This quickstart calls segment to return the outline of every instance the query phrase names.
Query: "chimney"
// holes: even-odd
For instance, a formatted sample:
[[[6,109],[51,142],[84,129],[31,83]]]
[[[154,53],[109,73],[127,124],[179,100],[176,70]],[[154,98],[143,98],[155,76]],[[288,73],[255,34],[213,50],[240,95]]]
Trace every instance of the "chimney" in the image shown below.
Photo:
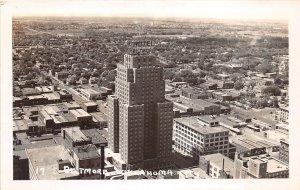
[[[222,169],[223,172],[224,170],[224,165],[225,159],[223,157]]]
[[[101,150],[101,158],[100,156],[101,162],[101,172],[100,179],[104,180],[103,179],[105,178],[104,169],[105,162],[104,161],[105,156],[104,149],[105,146],[103,145],[100,146]]]

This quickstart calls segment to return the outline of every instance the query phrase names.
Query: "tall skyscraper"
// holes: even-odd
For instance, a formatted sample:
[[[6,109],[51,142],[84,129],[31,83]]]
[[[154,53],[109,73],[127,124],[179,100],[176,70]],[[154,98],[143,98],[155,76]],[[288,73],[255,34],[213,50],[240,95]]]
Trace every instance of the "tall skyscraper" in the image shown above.
[[[124,55],[124,62],[117,65],[116,92],[114,96],[108,96],[108,102],[109,112],[108,123],[109,137],[108,139],[109,147],[114,153],[119,152],[121,155],[121,160],[133,169],[138,169],[138,168],[150,170],[163,169],[169,169],[172,165],[172,136],[173,114],[173,103],[165,101],[165,82],[163,79],[163,69],[156,64],[156,57],[147,52],[147,48],[139,46],[149,45],[152,43],[146,42],[136,43],[133,52]]]

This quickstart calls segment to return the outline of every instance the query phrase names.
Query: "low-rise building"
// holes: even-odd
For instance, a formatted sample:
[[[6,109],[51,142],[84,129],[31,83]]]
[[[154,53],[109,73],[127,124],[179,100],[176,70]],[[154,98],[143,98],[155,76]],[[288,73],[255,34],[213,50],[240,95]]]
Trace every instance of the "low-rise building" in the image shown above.
[[[208,97],[206,93],[198,89],[194,88],[182,88],[180,92],[182,93],[180,95],[190,99],[203,99],[208,98]]]
[[[82,104],[82,108],[87,112],[89,113],[92,112],[97,112],[98,106],[99,105],[94,102],[87,102]]]
[[[79,83],[82,85],[83,84],[87,84],[88,82],[88,80],[86,78],[82,77],[79,79]]]
[[[275,120],[279,121],[286,122],[288,123],[289,117],[289,107],[282,107],[281,109],[280,107],[278,111],[277,109],[275,116]]]
[[[102,93],[97,91],[93,89],[79,89],[80,93],[88,100],[96,100],[104,98],[102,97],[105,96],[106,96],[106,94],[102,94]]]
[[[218,86],[216,83],[210,82],[205,82],[199,85],[199,86],[204,89],[207,90],[215,90],[219,87]]]
[[[214,154],[213,154],[202,156],[200,156],[199,163],[199,167],[203,169],[210,177],[215,178],[227,179],[228,178],[233,178],[234,164],[233,160],[230,159],[222,154],[218,153]]]
[[[62,80],[68,78],[69,74],[68,72],[62,71],[60,72],[55,72],[55,78],[59,80]]]
[[[230,138],[230,142],[236,147],[236,151],[240,153],[242,152],[246,155],[251,155],[251,156],[264,154],[269,153],[267,154],[273,155],[274,153],[278,153],[279,149],[279,143],[266,139],[267,138],[252,135],[252,136],[246,135],[248,136],[242,135],[238,135],[240,136],[232,137]]]
[[[72,94],[70,93],[65,89],[62,89],[56,93],[58,94],[61,101],[71,101],[72,99]]]
[[[289,162],[289,144],[288,140],[280,140],[279,156],[279,160],[283,161],[283,162],[288,164]]]
[[[89,144],[88,145],[78,146],[71,148],[70,149],[73,155],[70,160],[76,171],[80,171],[80,169],[84,169],[84,172],[80,172],[79,175],[80,175],[80,179],[100,179],[101,162],[101,155],[98,150],[98,149],[95,145]],[[93,171],[97,171],[95,173],[91,172]]]
[[[251,156],[244,156],[246,155],[236,153],[236,154],[234,162],[234,178],[238,179],[242,178],[243,179],[270,178],[288,178],[289,176],[289,168],[287,164],[275,158],[271,157],[267,155]]]
[[[96,77],[90,77],[89,82],[89,84],[93,85],[91,84],[96,84],[97,82],[97,81]]]
[[[199,99],[192,99],[186,98],[182,96],[174,94],[169,94],[165,96],[167,100],[173,102],[174,106],[174,113],[175,117],[183,116],[204,115],[217,115],[223,113],[227,113],[230,109],[227,107],[220,105],[215,104],[205,100]]]
[[[92,116],[88,113],[82,109],[74,109],[69,111],[72,116],[76,118],[78,126],[80,126],[80,128],[85,129],[85,128],[89,128],[93,127],[93,123]]]

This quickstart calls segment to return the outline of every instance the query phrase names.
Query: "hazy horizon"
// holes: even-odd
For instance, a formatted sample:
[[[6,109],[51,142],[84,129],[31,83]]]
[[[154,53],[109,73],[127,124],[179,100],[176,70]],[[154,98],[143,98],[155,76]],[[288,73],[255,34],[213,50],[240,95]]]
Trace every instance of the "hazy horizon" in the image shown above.
[[[11,6],[13,16],[16,17],[84,17],[117,17],[152,18],[164,18],[197,19],[201,18],[212,19],[247,20],[288,20],[289,17],[296,2],[290,1],[229,1],[225,0],[221,1],[211,1],[201,0],[197,1],[193,0],[182,1],[178,0],[173,1],[167,0],[161,1],[163,0],[143,0],[139,1],[135,0],[130,1],[128,0],[98,0],[85,1],[71,0],[60,0],[46,1],[28,0],[18,1],[14,0],[8,2]]]

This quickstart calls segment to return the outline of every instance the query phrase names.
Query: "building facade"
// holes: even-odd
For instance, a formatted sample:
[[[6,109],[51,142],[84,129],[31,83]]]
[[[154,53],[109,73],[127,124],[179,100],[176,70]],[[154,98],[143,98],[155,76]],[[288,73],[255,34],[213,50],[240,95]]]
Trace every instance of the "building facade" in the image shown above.
[[[221,153],[229,157],[229,149],[231,148],[229,142],[229,130],[219,125],[218,121],[210,116],[201,116],[199,117],[188,117],[178,118],[174,119],[174,125],[173,138],[175,142],[174,148],[176,152],[178,152],[184,155],[193,158],[197,163],[200,157],[198,156],[211,154],[216,153]]]
[[[140,168],[144,169],[153,170],[164,168],[170,168],[172,164],[171,156],[172,152],[172,134],[173,112],[173,103],[165,101],[165,82],[163,79],[163,69],[156,66],[156,57],[149,54],[125,54],[123,63],[118,65],[117,69],[116,86],[116,90],[115,97],[110,97],[109,104],[109,147],[115,151],[120,153],[122,161],[128,165],[132,169],[136,169]],[[119,137],[116,136],[119,131]],[[119,148],[117,145],[119,140]],[[116,104],[120,105],[117,108]]]

